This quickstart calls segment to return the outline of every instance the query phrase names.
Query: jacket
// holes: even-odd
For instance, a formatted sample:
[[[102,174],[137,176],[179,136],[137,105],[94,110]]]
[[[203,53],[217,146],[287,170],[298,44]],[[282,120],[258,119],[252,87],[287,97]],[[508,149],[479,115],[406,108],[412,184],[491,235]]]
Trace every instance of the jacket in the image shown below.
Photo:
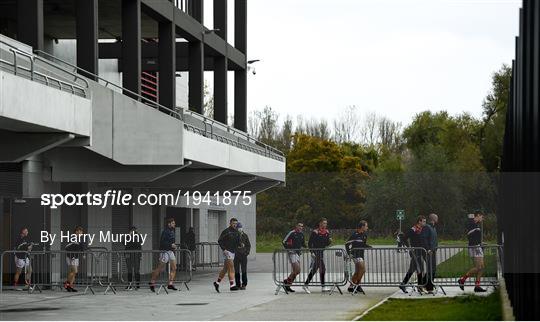
[[[234,228],[230,227],[229,227],[222,231],[222,232],[218,240],[219,245],[222,250],[226,250],[230,252],[235,253],[237,249],[240,244],[240,236],[239,231]]]
[[[160,239],[160,250],[165,251],[170,251],[174,250],[172,246],[175,242],[175,229],[165,228],[162,232]]]
[[[367,244],[367,233],[359,233],[355,231],[349,238],[345,244],[345,247],[348,254],[355,258],[364,258],[364,248],[373,248]]]
[[[295,229],[289,232],[285,237],[282,242],[284,248],[287,249],[294,249],[297,254],[301,253],[300,249],[302,248],[306,248],[305,237],[303,232],[298,231]]]
[[[251,246],[250,241],[248,235],[244,232],[240,232],[240,243],[237,249],[236,254],[238,256],[248,256],[250,252]]]

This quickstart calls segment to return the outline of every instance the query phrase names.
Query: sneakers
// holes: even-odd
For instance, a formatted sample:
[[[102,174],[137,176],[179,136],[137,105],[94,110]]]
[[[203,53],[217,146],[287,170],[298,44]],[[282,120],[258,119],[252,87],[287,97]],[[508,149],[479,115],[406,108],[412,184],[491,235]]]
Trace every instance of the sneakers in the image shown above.
[[[353,293],[354,291],[354,286],[350,285],[347,290],[349,293]]]
[[[23,289],[21,288],[15,283],[13,287],[13,290],[18,291],[23,291]]]
[[[241,289],[239,287],[235,285],[236,286],[232,286],[230,287],[230,291],[237,291]]]
[[[308,287],[309,286],[306,285],[302,286],[302,287],[305,292],[305,293],[310,294],[311,294],[311,292]]]
[[[476,293],[480,293],[487,292],[487,290],[479,286],[475,286],[474,291]]]
[[[295,291],[291,288],[289,283],[288,282],[286,278],[285,280],[283,280],[285,290],[290,293],[294,293]]]
[[[240,290],[246,290],[246,285],[242,285],[238,288],[240,288]]]
[[[167,289],[171,290],[178,291],[178,290],[175,286],[171,284],[172,285],[168,285],[167,288]]]
[[[219,283],[218,283],[214,281],[213,284],[215,289],[217,293],[220,293],[219,287]]]
[[[149,283],[149,287],[151,291],[155,293],[155,284],[151,283]]]
[[[357,285],[354,290],[353,292],[355,291],[357,293],[361,293],[365,294],[365,293],[360,285]]]
[[[399,285],[399,289],[404,293],[406,294],[408,293],[407,289],[405,285]]]
[[[458,280],[459,288],[463,291],[464,291],[464,287],[465,281],[463,278],[461,278]]]
[[[77,290],[72,287],[71,284],[66,281],[64,283],[64,289],[65,287],[66,291],[71,292],[77,292]]]
[[[321,288],[321,292],[330,292],[330,288],[327,286],[322,286]]]

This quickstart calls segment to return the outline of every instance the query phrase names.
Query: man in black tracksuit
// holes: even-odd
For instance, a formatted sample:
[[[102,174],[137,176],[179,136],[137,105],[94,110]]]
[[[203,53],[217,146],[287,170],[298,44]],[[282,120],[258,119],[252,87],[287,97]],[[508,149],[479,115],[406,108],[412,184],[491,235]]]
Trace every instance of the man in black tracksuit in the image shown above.
[[[140,273],[141,255],[142,245],[138,242],[133,240],[126,244],[125,249],[127,251],[125,255],[126,265],[128,272],[128,278],[129,284],[126,288],[126,290],[133,290],[134,288],[139,289],[140,287]],[[138,234],[136,227],[131,227],[130,234],[133,233]],[[133,285],[135,281],[135,286]],[[132,278],[135,277],[135,279]]]
[[[248,256],[250,252],[251,246],[249,238],[247,234],[243,230],[242,224],[239,222],[237,225],[237,229],[240,235],[240,243],[236,251],[234,261],[235,280],[236,284],[241,290],[245,290],[248,282],[247,275],[247,266]]]
[[[316,272],[319,271],[320,277],[321,286],[323,287],[323,291],[326,291],[325,285],[325,272],[326,270],[324,260],[324,251],[323,249],[330,245],[332,241],[330,234],[327,228],[327,219],[322,217],[319,223],[319,227],[312,231],[308,243],[308,247],[315,250],[312,251],[312,261],[309,274],[305,282],[303,287],[306,292],[309,293],[308,286]]]
[[[482,226],[481,224],[484,219],[485,214],[481,211],[476,211],[473,217],[467,221],[467,227],[468,249],[469,255],[473,260],[475,266],[467,272],[458,280],[458,284],[461,290],[464,290],[465,283],[468,278],[472,276],[476,277],[474,292],[486,292],[486,290],[480,286],[483,273],[485,267],[484,258],[484,254],[482,242]]]
[[[239,286],[235,284],[235,276],[234,263],[235,253],[237,249],[240,244],[240,235],[237,229],[238,220],[235,218],[231,218],[229,227],[224,230],[221,234],[218,240],[219,245],[223,252],[224,260],[224,267],[220,272],[217,279],[213,284],[217,292],[219,293],[219,285],[222,279],[224,278],[226,273],[228,273],[230,288],[231,291],[235,291],[239,290]]]
[[[285,237],[282,242],[284,248],[288,250],[287,255],[289,262],[291,263],[292,271],[287,278],[283,281],[285,289],[289,292],[296,292],[290,287],[301,270],[300,267],[300,257],[302,248],[307,248],[303,231],[304,229],[304,223],[299,222],[294,229],[289,232]]]
[[[426,254],[420,249],[410,250],[411,261],[410,262],[409,268],[399,288],[405,293],[407,293],[406,286],[415,270],[417,274],[417,279],[419,287],[419,291],[423,291],[421,285],[425,285],[426,281],[425,279],[424,264],[426,260]],[[414,226],[409,229],[405,232],[405,239],[410,247],[429,249],[428,238],[429,231],[425,228],[426,220],[425,216],[419,216]]]

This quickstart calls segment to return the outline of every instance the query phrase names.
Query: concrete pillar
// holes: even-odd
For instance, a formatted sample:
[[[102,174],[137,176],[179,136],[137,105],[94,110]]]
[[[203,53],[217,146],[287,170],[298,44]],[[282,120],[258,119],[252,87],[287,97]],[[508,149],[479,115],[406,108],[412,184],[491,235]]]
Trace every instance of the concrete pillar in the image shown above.
[[[122,69],[123,73],[122,77],[123,81],[123,87],[140,95],[141,87],[141,0],[122,0]],[[124,93],[129,96],[129,93]]]
[[[99,58],[98,51],[98,0],[80,0],[75,1],[76,13],[76,24],[77,66],[93,74],[98,74],[98,62]],[[89,74],[79,71],[82,75],[95,80],[95,77]]]
[[[44,50],[44,23],[43,4],[43,0],[17,0],[17,40],[32,46],[34,50]]]

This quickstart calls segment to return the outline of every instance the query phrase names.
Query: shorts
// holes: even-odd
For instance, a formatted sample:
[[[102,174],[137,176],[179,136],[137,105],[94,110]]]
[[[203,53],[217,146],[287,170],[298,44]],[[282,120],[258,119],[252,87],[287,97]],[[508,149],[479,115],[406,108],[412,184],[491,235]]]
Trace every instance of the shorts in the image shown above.
[[[28,258],[19,258],[15,257],[15,264],[17,269],[28,268],[30,265],[30,259]]]
[[[167,263],[171,261],[176,261],[176,259],[175,255],[173,251],[165,251],[161,253],[160,252],[159,261],[163,263]]]
[[[352,259],[355,264],[358,263],[362,263],[364,262],[364,258],[362,257],[355,257],[357,258],[352,258]]]
[[[298,254],[294,252],[290,252],[289,251],[288,256],[289,261],[291,264],[300,263],[300,258],[299,254]]]
[[[78,267],[79,265],[79,258],[76,258],[66,257],[66,262],[68,266],[73,266]]]
[[[235,256],[235,253],[225,250],[223,252],[224,260],[234,260]]]
[[[469,255],[470,257],[477,258],[483,258],[484,256],[483,248],[480,246],[473,246],[475,247],[471,247],[468,249]]]

